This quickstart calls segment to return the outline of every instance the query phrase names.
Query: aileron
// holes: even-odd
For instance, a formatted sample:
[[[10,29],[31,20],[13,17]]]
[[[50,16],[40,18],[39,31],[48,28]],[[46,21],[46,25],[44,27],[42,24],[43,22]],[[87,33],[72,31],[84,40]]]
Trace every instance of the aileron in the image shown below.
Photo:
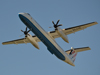
[[[90,23],[89,23],[77,26],[64,29],[63,30],[63,31],[66,35],[77,32],[78,31],[83,30],[88,27],[92,26],[99,23],[95,22],[92,22]]]
[[[25,43],[29,43],[29,41],[27,39],[23,38],[21,39],[20,39],[9,41],[1,43],[4,45],[11,44],[20,44]]]

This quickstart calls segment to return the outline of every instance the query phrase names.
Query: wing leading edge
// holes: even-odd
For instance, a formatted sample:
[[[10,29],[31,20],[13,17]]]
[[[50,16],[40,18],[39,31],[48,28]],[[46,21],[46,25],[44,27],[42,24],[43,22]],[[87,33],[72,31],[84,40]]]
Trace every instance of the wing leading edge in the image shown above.
[[[97,22],[92,22],[90,23],[89,23],[77,26],[68,28],[62,29],[65,35],[66,35],[77,32],[78,31],[83,30],[88,27],[98,24]],[[4,45],[11,44],[19,44],[26,43],[30,43],[26,38],[22,38],[20,39],[14,40],[1,43]],[[47,33],[54,38],[54,39],[60,37],[59,35],[56,31],[52,31]],[[32,35],[33,39],[35,39],[36,42],[40,42],[41,41],[37,38],[39,37],[33,36]]]
[[[77,26],[68,28],[62,29],[65,35],[68,35],[76,32],[82,30],[86,29],[88,27],[98,24],[97,22],[92,22],[90,23],[89,23]],[[56,31],[53,31],[49,32],[50,34],[53,38],[57,38],[60,37],[57,33]]]
[[[4,45],[11,44],[18,44],[27,43],[25,44],[30,43],[26,38],[22,38],[20,39],[14,40],[1,43]],[[33,38],[33,40],[34,38],[36,42],[40,42],[40,41],[36,36],[32,36]]]

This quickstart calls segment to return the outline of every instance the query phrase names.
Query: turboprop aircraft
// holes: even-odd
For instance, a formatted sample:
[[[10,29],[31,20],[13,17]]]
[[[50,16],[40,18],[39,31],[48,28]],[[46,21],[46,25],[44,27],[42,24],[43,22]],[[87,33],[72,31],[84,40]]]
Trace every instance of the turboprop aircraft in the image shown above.
[[[15,40],[5,42],[1,43],[4,45],[9,44],[16,44],[27,43],[31,43],[35,48],[39,49],[38,41],[39,43],[40,41],[44,43],[47,48],[50,52],[52,54],[53,54],[60,59],[65,62],[73,66],[75,66],[74,63],[77,53],[78,52],[89,50],[91,49],[89,47],[75,48],[76,49],[72,48],[69,50],[65,51],[58,45],[54,39],[60,37],[66,42],[69,43],[67,35],[73,33],[77,32],[78,31],[82,30],[86,28],[94,25],[98,23],[97,22],[93,22],[77,26],[64,29],[62,29],[58,26],[62,26],[61,24],[59,25],[58,24],[60,20],[58,20],[56,24],[52,21],[53,25],[54,25],[55,31],[47,32],[32,18],[30,14],[26,13],[19,13],[19,17],[23,23],[27,26],[26,28],[26,30],[25,31],[21,30],[25,35],[25,38],[23,38]],[[28,33],[29,32],[32,31],[35,35],[33,36]],[[30,29],[31,30],[27,30],[27,27]]]

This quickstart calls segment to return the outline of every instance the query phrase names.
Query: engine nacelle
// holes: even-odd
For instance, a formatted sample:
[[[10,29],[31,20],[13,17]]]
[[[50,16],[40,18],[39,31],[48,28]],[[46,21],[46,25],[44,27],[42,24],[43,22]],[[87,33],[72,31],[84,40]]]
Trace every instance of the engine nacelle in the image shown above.
[[[68,38],[63,32],[61,28],[59,27],[58,26],[56,31],[59,35],[65,42],[69,43]]]
[[[36,39],[32,39],[34,38],[29,34],[28,33],[26,38],[35,48],[39,49],[38,43],[34,40]]]

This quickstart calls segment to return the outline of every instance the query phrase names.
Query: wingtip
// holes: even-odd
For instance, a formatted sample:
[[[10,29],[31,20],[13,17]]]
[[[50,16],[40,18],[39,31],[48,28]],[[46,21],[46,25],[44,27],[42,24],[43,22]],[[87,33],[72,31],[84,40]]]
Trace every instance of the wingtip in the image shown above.
[[[4,45],[4,43],[2,41],[2,45]]]
[[[91,49],[88,45],[88,48],[87,46],[88,50],[92,50]]]
[[[94,23],[97,24],[99,23],[95,21]]]

